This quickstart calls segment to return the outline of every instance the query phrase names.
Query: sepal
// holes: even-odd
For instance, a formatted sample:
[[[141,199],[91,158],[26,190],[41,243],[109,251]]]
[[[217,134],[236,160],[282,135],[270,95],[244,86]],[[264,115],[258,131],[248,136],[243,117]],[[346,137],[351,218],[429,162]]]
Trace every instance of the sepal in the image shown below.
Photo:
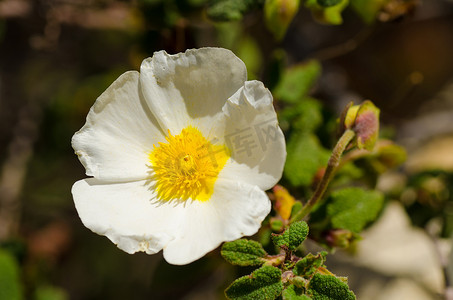
[[[321,252],[316,255],[314,255],[310,253],[303,258],[298,261],[295,265],[293,272],[295,275],[300,276],[307,278],[308,278],[314,275],[319,269],[319,268],[323,266],[326,259],[327,252],[323,251],[324,252]]]

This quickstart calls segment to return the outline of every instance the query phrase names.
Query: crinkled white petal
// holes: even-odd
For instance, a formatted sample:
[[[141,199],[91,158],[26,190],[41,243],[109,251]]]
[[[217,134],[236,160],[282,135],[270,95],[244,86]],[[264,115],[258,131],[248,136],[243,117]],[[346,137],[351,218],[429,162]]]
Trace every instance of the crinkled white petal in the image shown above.
[[[286,157],[286,148],[284,136],[278,125],[277,116],[272,103],[272,96],[269,90],[259,81],[247,81],[226,103],[223,109],[224,114],[218,119],[217,136],[223,136],[223,141],[231,151],[231,158],[220,173],[219,177],[246,182],[266,190],[272,187],[280,180]]]
[[[108,184],[95,179],[87,179],[76,182],[73,187],[72,191],[77,210],[84,225],[96,233],[106,236],[121,249],[129,253],[143,251],[152,254],[164,249],[164,256],[167,262],[174,264],[187,264],[196,260],[217,247],[224,241],[231,241],[246,235],[253,235],[260,227],[262,221],[270,211],[271,207],[270,202],[265,193],[257,187],[244,183],[218,179],[216,183],[214,193],[209,201],[205,202],[194,201],[161,203],[154,200],[154,193],[149,187],[149,182],[143,181]]]
[[[220,48],[203,48],[190,50],[174,55],[170,55],[163,51],[156,52],[151,58],[146,59],[142,62],[140,79],[142,84],[143,93],[150,107],[162,128],[168,128],[174,134],[178,134],[181,130],[189,125],[195,126],[206,136],[210,136],[210,131],[226,100],[236,92],[244,83],[247,77],[246,68],[243,62],[229,50]]]
[[[147,106],[141,93],[138,72],[131,71],[123,74],[98,98],[88,114],[85,125],[72,137],[72,145],[80,160],[86,169],[86,174],[99,179],[116,181],[144,179],[148,176],[149,166],[148,153],[153,149],[153,145],[160,141],[164,141],[164,135],[159,125]]]
[[[256,186],[242,182],[225,180],[219,178],[215,186],[214,193],[208,202],[200,202],[196,201],[190,204],[187,208],[187,213],[185,218],[178,229],[178,238],[171,241],[164,249],[164,257],[170,264],[186,264],[200,258],[210,251],[218,247],[222,242],[235,240],[243,236],[247,236],[255,234],[261,226],[261,223],[271,210],[271,204],[269,199],[265,193]]]

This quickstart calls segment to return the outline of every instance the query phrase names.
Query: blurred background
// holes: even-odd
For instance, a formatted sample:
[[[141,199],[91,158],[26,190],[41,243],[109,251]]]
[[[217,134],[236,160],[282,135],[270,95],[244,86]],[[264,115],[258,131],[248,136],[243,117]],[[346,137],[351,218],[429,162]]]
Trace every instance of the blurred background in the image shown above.
[[[237,276],[250,273],[250,269],[233,267],[224,262],[217,249],[198,261],[186,266],[170,266],[163,260],[162,255],[126,254],[115,247],[107,238],[96,235],[83,226],[74,207],[70,190],[74,182],[85,177],[84,170],[71,147],[71,137],[84,123],[87,112],[96,99],[119,75],[128,70],[138,70],[143,59],[162,49],[170,53],[207,46],[225,47],[236,53],[247,64],[249,79],[260,79],[272,90],[278,86],[279,75],[287,68],[317,59],[322,71],[309,93],[321,104],[326,129],[320,131],[322,142],[328,150],[332,146],[334,121],[348,102],[370,99],[381,109],[382,133],[407,149],[408,158],[403,166],[383,174],[377,182],[377,187],[387,193],[388,202],[378,221],[366,231],[354,254],[339,251],[328,257],[328,267],[337,274],[349,277],[351,288],[360,299],[443,299],[448,285],[450,237],[453,218],[453,0],[405,1],[401,0],[373,1],[380,6],[369,14],[360,5],[365,1],[354,1],[337,16],[322,15],[316,8],[301,4],[296,14],[282,34],[277,32],[262,10],[263,0],[229,13],[226,1],[188,0],[146,0],[138,1],[92,0],[0,0],[0,299],[224,299],[223,291]],[[276,96],[275,104],[278,109],[285,106]]]

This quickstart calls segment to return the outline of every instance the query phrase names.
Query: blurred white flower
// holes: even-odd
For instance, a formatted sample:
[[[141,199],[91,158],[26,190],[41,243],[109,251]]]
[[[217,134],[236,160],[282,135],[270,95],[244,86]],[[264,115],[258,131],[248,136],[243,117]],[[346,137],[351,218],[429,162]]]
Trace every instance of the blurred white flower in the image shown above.
[[[281,176],[286,155],[285,142],[272,103],[272,95],[260,81],[247,81],[245,64],[229,50],[218,48],[203,48],[174,55],[161,51],[142,62],[140,73],[132,71],[123,74],[98,98],[88,114],[86,124],[73,136],[72,145],[90,177],[76,182],[72,189],[75,204],[83,224],[96,233],[106,236],[121,249],[129,253],[140,251],[153,254],[162,250],[166,261],[173,264],[185,264],[195,261],[222,243],[256,233],[271,208],[270,202],[264,191],[275,185]]]

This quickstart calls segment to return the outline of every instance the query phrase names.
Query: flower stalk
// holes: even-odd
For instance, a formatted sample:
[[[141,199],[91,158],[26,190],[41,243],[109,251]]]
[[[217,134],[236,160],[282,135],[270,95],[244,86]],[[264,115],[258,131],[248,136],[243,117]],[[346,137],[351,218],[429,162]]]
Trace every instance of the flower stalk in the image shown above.
[[[318,184],[314,193],[307,203],[303,207],[302,209],[291,218],[290,223],[293,223],[301,220],[307,216],[311,211],[316,204],[322,199],[324,195],[328,185],[332,179],[340,163],[341,157],[346,148],[353,139],[356,134],[352,129],[346,129],[343,134],[338,141],[334,148],[330,157],[324,174],[322,178]]]

